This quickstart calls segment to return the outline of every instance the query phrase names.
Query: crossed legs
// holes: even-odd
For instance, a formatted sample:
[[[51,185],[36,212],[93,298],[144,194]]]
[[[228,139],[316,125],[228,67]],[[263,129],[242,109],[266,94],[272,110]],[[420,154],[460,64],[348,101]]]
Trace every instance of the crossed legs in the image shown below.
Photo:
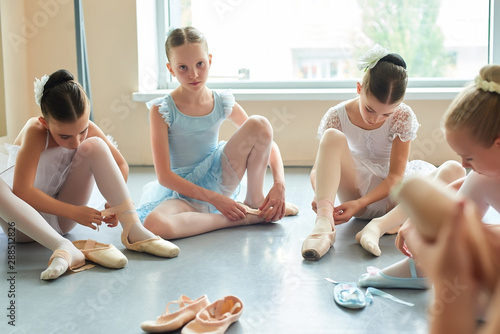
[[[253,208],[259,207],[263,202],[265,198],[263,191],[264,180],[273,142],[273,134],[271,125],[265,118],[258,116],[251,116],[233,135],[226,144],[224,150],[225,157],[221,157],[223,187],[229,191],[223,195],[230,196],[237,187],[246,170],[247,173],[247,189],[245,204]],[[223,228],[264,222],[265,218],[250,213],[243,219],[233,221],[218,213],[199,213],[185,201],[176,199],[166,201],[153,210],[145,219],[144,226],[154,233],[164,238],[172,239],[196,235]]]

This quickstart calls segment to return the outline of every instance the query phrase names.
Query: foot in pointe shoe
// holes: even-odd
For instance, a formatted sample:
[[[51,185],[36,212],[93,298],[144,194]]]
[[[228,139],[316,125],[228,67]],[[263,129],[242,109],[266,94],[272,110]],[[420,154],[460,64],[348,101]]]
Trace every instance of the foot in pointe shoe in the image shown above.
[[[330,232],[322,232],[310,234],[304,241],[302,245],[302,255],[305,260],[313,261],[317,261],[327,253],[334,244],[336,231],[335,230]]]
[[[290,202],[285,202],[285,216],[294,216],[298,214],[299,210],[299,208],[294,204]],[[258,215],[262,212],[261,211],[260,209],[253,208],[243,202],[239,202],[237,203],[245,207],[247,213],[250,214],[254,215]]]
[[[410,269],[411,277],[399,277],[389,276],[385,274],[379,269],[371,266],[367,268],[367,273],[361,275],[358,281],[359,286],[364,287],[387,288],[416,289],[430,289],[430,283],[426,277],[418,277],[415,265],[413,259],[410,258],[408,262]]]
[[[128,261],[124,254],[120,251],[112,244],[104,244],[91,239],[86,240],[77,240],[72,242],[78,250],[79,249],[84,254],[86,259],[107,268],[118,269],[125,267]]]
[[[180,251],[179,247],[172,243],[157,236],[154,238],[144,240],[133,243],[129,243],[127,236],[123,232],[121,238],[123,244],[127,249],[132,250],[138,252],[143,252],[158,256],[160,257],[171,258],[175,257],[179,255]]]
[[[131,199],[129,198],[119,205],[117,206],[106,209],[100,212],[104,216],[115,214],[120,222],[122,223],[123,230],[121,236],[122,243],[127,249],[139,252],[143,252],[162,257],[170,258],[178,256],[180,249],[174,244],[157,236],[132,243],[129,242],[129,235],[132,228],[134,226],[140,221]]]

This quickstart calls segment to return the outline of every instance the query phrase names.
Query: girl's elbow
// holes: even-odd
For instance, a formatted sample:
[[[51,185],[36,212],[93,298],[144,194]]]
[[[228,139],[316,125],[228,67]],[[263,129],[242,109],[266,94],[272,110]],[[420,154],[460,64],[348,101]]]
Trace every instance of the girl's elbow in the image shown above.
[[[30,201],[29,200],[29,191],[22,187],[19,187],[13,186],[12,190],[13,194],[22,200],[26,202]]]
[[[168,173],[157,176],[159,184],[167,188],[172,189],[173,189],[174,185],[173,186],[172,178],[170,175],[170,173]]]

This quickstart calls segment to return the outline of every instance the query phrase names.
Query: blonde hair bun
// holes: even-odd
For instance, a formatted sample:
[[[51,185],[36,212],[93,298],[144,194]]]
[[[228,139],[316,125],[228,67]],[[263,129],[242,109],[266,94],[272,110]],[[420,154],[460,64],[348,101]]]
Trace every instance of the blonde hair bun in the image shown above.
[[[482,79],[490,82],[494,82],[500,84],[500,65],[491,64],[483,67],[481,69],[479,74]]]

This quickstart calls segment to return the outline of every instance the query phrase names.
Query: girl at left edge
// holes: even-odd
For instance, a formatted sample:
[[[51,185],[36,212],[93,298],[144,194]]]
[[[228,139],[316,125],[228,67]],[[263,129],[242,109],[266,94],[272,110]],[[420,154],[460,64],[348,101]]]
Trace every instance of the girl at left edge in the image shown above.
[[[58,70],[49,76],[45,76],[35,82],[35,100],[41,106],[42,116],[29,119],[12,145],[7,146],[10,160],[15,160],[13,182],[9,185],[0,179],[2,190],[0,194],[3,203],[10,204],[1,209],[0,224],[6,233],[8,229],[7,221],[16,221],[16,241],[21,242],[37,241],[40,237],[48,240],[41,245],[50,245],[66,244],[57,237],[66,234],[79,224],[96,230],[104,221],[109,227],[115,227],[120,222],[123,228],[121,239],[126,248],[140,252],[146,252],[163,257],[176,257],[179,252],[178,247],[171,243],[158,237],[143,227],[137,216],[126,185],[128,174],[128,165],[119,151],[106,137],[100,128],[90,120],[90,102],[83,89],[74,79],[73,75],[65,70]],[[53,279],[65,272],[67,268],[73,269],[83,263],[72,258],[81,258],[80,252],[69,244],[63,248],[65,256],[55,252],[49,263],[49,269],[42,274],[42,279]],[[107,209],[102,212],[87,206],[94,184],[94,179],[107,202]],[[33,208],[27,216],[21,216],[13,203],[20,200]],[[48,224],[39,224],[40,217],[36,211],[40,212]],[[57,234],[46,229],[54,229]],[[53,251],[59,250],[54,246]]]

